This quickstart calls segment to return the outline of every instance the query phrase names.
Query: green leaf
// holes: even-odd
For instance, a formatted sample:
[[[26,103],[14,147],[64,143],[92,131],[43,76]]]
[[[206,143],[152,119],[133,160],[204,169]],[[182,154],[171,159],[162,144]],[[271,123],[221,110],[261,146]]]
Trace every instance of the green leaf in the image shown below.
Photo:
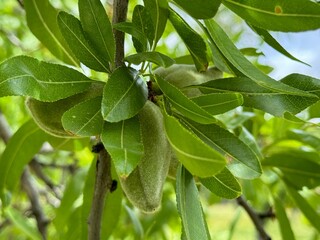
[[[51,53],[61,60],[67,63],[72,65],[79,66],[78,60],[74,56],[72,52],[62,36],[57,23],[57,19],[58,11],[50,4],[48,0],[24,0],[24,7],[26,11],[26,15],[28,26],[34,35],[48,48]]]
[[[310,153],[300,150],[292,150],[290,151],[277,153],[265,158],[266,159],[262,162],[263,166],[271,167],[275,167],[281,170],[283,174],[282,178],[284,178],[294,186],[299,189],[305,186],[309,188],[314,188],[320,185],[320,165],[318,160],[318,162],[311,160],[314,155]],[[311,154],[312,157],[309,157],[309,154]]]
[[[5,214],[13,225],[23,232],[23,233],[31,239],[35,240],[39,240],[43,238],[41,236],[35,225],[24,216],[19,211],[12,207],[10,207],[5,210]]]
[[[127,177],[135,168],[138,164],[142,157],[144,153],[144,148],[141,135],[140,122],[138,116],[119,122],[115,123],[111,123],[105,122],[103,131],[101,136],[101,140],[111,156],[117,172],[120,177]]]
[[[178,209],[182,222],[183,229],[182,230],[185,236],[184,240],[185,239],[190,240],[198,239],[196,240],[207,240],[211,239],[201,204],[198,191],[193,177],[185,168],[180,165],[177,172],[176,191],[177,201],[177,205]]]
[[[290,95],[296,95],[300,96],[313,97],[313,95],[292,87],[284,84],[280,82],[276,81],[263,73],[255,67],[252,63],[247,60],[235,46],[222,29],[213,19],[208,20],[204,20],[210,37],[213,42],[221,52],[226,59],[239,71],[243,74],[251,79],[258,85],[266,89],[280,93],[284,93]]]
[[[153,24],[151,15],[150,15],[149,11],[146,10],[144,6],[138,5],[136,5],[133,12],[132,17],[132,23],[135,27],[141,31],[144,37],[143,41],[137,39],[140,39],[133,36],[132,40],[135,48],[136,48],[137,52],[144,52],[148,50],[149,49],[148,42],[144,40],[148,39],[150,46],[154,40],[154,36],[155,32]]]
[[[286,188],[291,197],[291,198],[296,205],[301,211],[308,220],[311,225],[316,228],[317,231],[320,232],[320,217],[316,210],[312,208],[310,204],[295,190],[289,186],[287,184]]]
[[[92,46],[94,45],[86,38],[84,31],[80,22],[76,17],[65,12],[60,12],[58,15],[58,24],[63,36],[67,42],[72,51],[79,60],[88,67],[94,70],[104,72],[110,72],[110,68],[109,63],[106,57],[101,52],[97,52]]]
[[[113,72],[110,76],[104,88],[102,104],[102,113],[103,117],[106,121],[113,122],[118,122],[135,116],[144,105],[147,100],[148,95],[148,91],[147,87],[142,78],[138,74],[140,73],[132,68],[124,67],[120,67]]]
[[[59,229],[59,231],[64,232],[64,230],[67,226],[66,224],[70,216],[74,210],[75,208],[74,204],[76,200],[80,197],[83,191],[85,180],[85,178],[88,172],[88,168],[83,168],[79,170],[70,178],[64,191],[63,197],[61,200],[60,206],[55,211],[56,215],[53,221],[54,225],[55,225],[56,229]]]
[[[102,97],[98,96],[100,97],[93,98],[80,103],[76,105],[67,111],[63,114],[61,119],[63,128],[68,132],[70,132],[75,136],[91,136],[98,135],[101,133],[103,125],[103,120],[101,112],[101,103]]]
[[[125,60],[126,61],[133,64],[138,65],[146,61],[155,63],[156,64],[159,66],[166,67],[168,67],[175,63],[175,61],[171,58],[165,55],[158,52],[141,52],[143,53],[139,53],[131,55],[126,57]]]
[[[19,182],[24,168],[33,157],[40,149],[43,144],[46,140],[48,136],[41,130],[38,127],[34,122],[35,121],[30,120],[20,127],[16,133],[11,137],[0,159],[0,192],[2,200],[4,196],[2,195],[5,188],[11,192]]]
[[[176,87],[170,83],[159,76],[155,75],[157,76],[155,78],[160,88],[164,94],[169,100],[176,109],[185,116],[197,122],[203,123],[206,124],[216,122],[216,121],[213,116],[203,109],[198,105],[187,97]]]
[[[134,40],[135,47],[137,48],[137,51],[147,50],[146,49],[148,39],[147,38],[144,34],[141,29],[140,29],[132,23],[128,22],[119,22],[121,23],[114,24],[113,27],[115,29],[126,33],[130,35],[140,43],[141,45],[137,46],[137,42]]]
[[[228,199],[233,199],[239,197],[241,194],[241,187],[238,181],[237,180],[226,167],[221,172],[214,176],[209,178],[200,178],[200,183],[204,186],[214,194],[220,197]]]
[[[146,11],[150,14],[153,25],[154,32],[153,37],[154,35],[154,46],[155,48],[156,44],[161,37],[165,29],[169,13],[168,8],[168,4],[167,0],[144,0],[144,3]],[[145,18],[144,21],[146,21]],[[147,36],[149,39],[148,35]]]
[[[214,93],[210,94],[207,94],[192,98],[190,99],[198,105],[203,109],[212,115],[215,115],[224,113],[237,107],[242,105],[243,103],[243,98],[241,94],[235,93]]]
[[[314,148],[315,150],[320,151],[320,138],[319,138],[312,134],[308,132],[298,129],[291,129],[293,130],[289,130],[287,134],[288,138],[297,140]]]
[[[237,177],[247,179],[252,179],[256,178],[260,176],[262,172],[260,162],[258,156],[253,152],[249,146],[248,146],[233,134],[217,125],[213,124],[208,125],[204,125],[193,122],[187,122],[187,126],[205,143],[209,146],[216,150],[226,154],[229,159],[228,169]]]
[[[0,64],[0,97],[16,95],[21,96],[30,96],[38,100],[45,101],[56,101],[85,91],[94,82],[79,72],[73,69],[60,65],[42,62],[30,57],[24,56],[18,56],[8,59]]]
[[[196,67],[199,72],[203,71],[207,71],[206,70],[208,66],[207,53],[206,45],[204,41],[201,36],[190,27],[179,15],[172,10],[170,12],[169,19],[172,24],[179,35],[185,44],[189,51],[193,59],[194,63]]]
[[[281,234],[283,240],[295,240],[294,234],[291,227],[290,222],[287,215],[284,207],[281,200],[277,197],[275,197],[277,196],[273,197],[275,210],[276,212],[277,219],[279,223],[279,227]]]
[[[281,80],[281,82],[287,85],[288,87],[293,86],[297,89],[304,90],[302,91],[313,93],[313,97],[299,96],[295,96],[290,94],[276,93],[265,87],[257,84],[249,78],[243,77],[219,79],[201,84],[198,87],[201,91],[206,93],[215,92],[229,92],[242,93],[244,101],[243,105],[246,106],[262,110],[271,114],[282,117],[288,112],[294,115],[298,113],[318,101],[319,89],[320,80],[305,76],[296,74],[292,74]]]
[[[264,2],[257,0],[244,1],[240,0],[222,0],[223,4],[238,15],[245,20],[258,27],[274,31],[293,32],[312,30],[320,28],[320,8],[319,4],[306,0],[275,0]]]
[[[222,1],[218,0],[195,0],[191,1],[187,0],[173,0],[177,3],[188,13],[193,17],[199,19],[206,19],[214,17]]]
[[[78,4],[79,6],[79,11],[81,23],[86,36],[92,44],[92,48],[93,47],[97,53],[101,53],[111,66],[114,64],[115,50],[115,42],[111,24],[107,14],[100,0],[79,0]]]
[[[292,55],[276,41],[270,33],[266,30],[250,25],[251,28],[259,35],[260,35],[263,40],[270,46],[285,56],[295,61],[301,62],[302,63],[308,65],[295,57]]]
[[[165,128],[168,140],[170,143],[178,159],[191,173],[200,177],[208,177],[212,176],[216,174],[222,170],[226,164],[224,157],[216,151],[207,145],[194,134],[188,130],[175,118],[166,114],[164,115],[165,123]]]

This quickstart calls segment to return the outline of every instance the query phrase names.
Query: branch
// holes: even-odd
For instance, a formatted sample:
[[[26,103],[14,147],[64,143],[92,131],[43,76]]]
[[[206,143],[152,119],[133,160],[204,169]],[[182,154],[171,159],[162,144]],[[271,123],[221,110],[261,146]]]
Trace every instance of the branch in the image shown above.
[[[113,24],[126,21],[127,16],[128,4],[128,0],[114,0],[113,3]],[[124,36],[125,36],[123,32],[114,29],[114,33],[116,48],[115,63],[116,67],[123,65],[124,53]]]
[[[245,209],[252,221],[255,226],[255,227],[259,234],[259,239],[264,240],[271,240],[271,238],[265,231],[263,227],[263,223],[257,212],[249,206],[245,199],[241,196],[237,198],[237,203]]]
[[[104,205],[105,198],[112,186],[111,169],[111,158],[105,149],[100,151],[99,156],[97,160],[96,167],[96,178],[93,198],[92,205],[88,221],[89,228],[88,231],[88,240],[100,240],[100,232],[102,216]]]

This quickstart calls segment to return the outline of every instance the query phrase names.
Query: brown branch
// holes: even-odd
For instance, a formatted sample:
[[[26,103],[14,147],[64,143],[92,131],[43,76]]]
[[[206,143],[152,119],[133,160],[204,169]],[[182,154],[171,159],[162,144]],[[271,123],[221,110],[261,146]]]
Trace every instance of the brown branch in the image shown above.
[[[112,186],[111,169],[111,158],[105,149],[100,151],[99,156],[97,160],[96,167],[96,179],[95,183],[93,200],[88,222],[89,229],[88,230],[88,240],[100,240],[100,234],[102,215],[104,206],[105,196],[109,193]]]
[[[47,233],[46,235],[47,230],[47,226],[50,222],[48,218],[43,213],[41,205],[39,201],[39,195],[38,190],[37,190],[32,182],[31,176],[29,171],[26,167],[21,178],[22,187],[26,193],[31,203],[31,207],[32,213],[36,219],[38,229],[41,234],[43,239],[47,239]]]
[[[271,240],[271,238],[265,231],[263,227],[263,223],[261,219],[254,209],[251,208],[246,201],[242,196],[241,196],[237,198],[237,203],[245,209],[252,221],[255,226],[255,227],[259,234],[259,239],[264,240]]]
[[[114,24],[126,21],[127,16],[128,4],[128,0],[114,0],[113,3],[113,24]],[[115,66],[118,67],[122,65],[123,65],[124,53],[124,33],[120,31],[114,29],[114,34],[116,47],[115,62]]]

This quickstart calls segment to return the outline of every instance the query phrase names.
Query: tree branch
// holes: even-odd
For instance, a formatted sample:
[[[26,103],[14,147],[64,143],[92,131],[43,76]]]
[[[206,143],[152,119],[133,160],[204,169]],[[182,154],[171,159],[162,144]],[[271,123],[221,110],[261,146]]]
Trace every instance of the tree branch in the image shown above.
[[[245,199],[244,200],[243,196],[241,196],[237,198],[237,203],[245,209],[252,221],[255,226],[255,227],[259,234],[259,239],[264,240],[271,240],[271,238],[265,231],[263,227],[263,223],[257,212],[249,206]]]

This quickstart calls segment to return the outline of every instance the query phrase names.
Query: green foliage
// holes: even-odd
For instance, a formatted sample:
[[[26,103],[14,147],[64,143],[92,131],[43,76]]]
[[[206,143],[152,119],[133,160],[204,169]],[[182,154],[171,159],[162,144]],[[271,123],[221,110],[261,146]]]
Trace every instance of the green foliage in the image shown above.
[[[207,221],[209,205],[216,203],[221,199],[235,199],[242,195],[256,208],[263,211],[269,206],[274,206],[283,239],[297,238],[288,213],[288,207],[299,209],[319,236],[320,231],[319,202],[320,170],[320,131],[316,120],[319,116],[320,79],[300,74],[291,74],[278,81],[265,74],[251,58],[259,58],[264,55],[252,47],[239,50],[226,32],[224,24],[219,24],[212,18],[230,9],[245,21],[239,23],[234,20],[233,24],[248,24],[266,43],[285,56],[302,63],[281,46],[271,35],[269,31],[295,32],[319,29],[319,4],[306,0],[281,1],[237,0],[170,1],[156,0],[130,1],[127,21],[111,23],[111,9],[99,0],[78,0],[79,16],[69,13],[64,1],[58,1],[63,11],[59,11],[47,0],[24,0],[24,6],[28,28],[49,51],[42,49],[37,53],[44,61],[28,56],[10,53],[11,46],[0,38],[0,48],[7,49],[5,54],[0,53],[0,59],[6,58],[0,65],[0,111],[0,126],[0,192],[2,213],[0,223],[9,221],[8,232],[0,233],[8,239],[20,234],[33,239],[45,238],[43,234],[49,239],[86,239],[88,235],[87,224],[94,193],[96,163],[92,160],[94,155],[88,150],[93,142],[100,141],[112,158],[112,184],[119,183],[116,190],[108,193],[104,203],[100,233],[104,238],[121,239],[170,239],[177,235],[184,239],[211,239]],[[35,222],[26,221],[25,209],[34,210],[34,200],[26,198],[17,188],[21,175],[26,168],[32,168],[32,182],[35,189],[51,190],[33,192],[41,204],[47,204],[43,211],[53,222],[45,226],[47,233],[41,232],[39,216],[33,211],[40,231],[37,231]],[[124,59],[116,59],[119,41],[113,33],[117,30],[126,34]],[[3,122],[6,117],[15,129],[20,126],[7,143]],[[22,107],[22,101],[14,100],[13,96],[26,97],[25,105],[29,112],[21,113],[21,117],[11,115]],[[240,215],[237,215],[230,227],[230,240],[235,230]],[[179,39],[175,46],[167,46],[172,37]],[[7,29],[0,33],[9,36]],[[40,192],[48,192],[41,199]],[[115,66],[121,60],[123,65]],[[130,229],[126,233],[121,228]],[[27,120],[30,114],[33,120]]]

